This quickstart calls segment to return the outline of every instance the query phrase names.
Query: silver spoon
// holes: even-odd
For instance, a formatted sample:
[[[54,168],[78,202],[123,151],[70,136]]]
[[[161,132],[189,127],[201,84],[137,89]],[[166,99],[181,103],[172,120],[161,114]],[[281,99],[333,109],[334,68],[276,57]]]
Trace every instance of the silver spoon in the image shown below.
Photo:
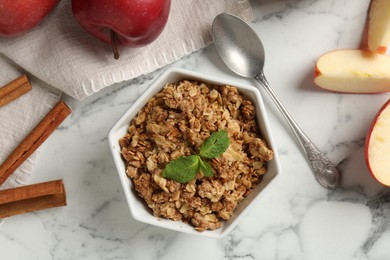
[[[340,175],[336,168],[324,154],[319,151],[299,127],[282,104],[268,83],[263,72],[265,57],[265,53],[264,48],[260,39],[250,26],[243,20],[231,14],[223,13],[214,18],[212,29],[212,37],[216,48],[221,58],[228,67],[235,73],[244,77],[256,79],[264,88],[268,93],[286,120],[300,142],[317,181],[325,188],[333,189],[339,186],[340,182]]]

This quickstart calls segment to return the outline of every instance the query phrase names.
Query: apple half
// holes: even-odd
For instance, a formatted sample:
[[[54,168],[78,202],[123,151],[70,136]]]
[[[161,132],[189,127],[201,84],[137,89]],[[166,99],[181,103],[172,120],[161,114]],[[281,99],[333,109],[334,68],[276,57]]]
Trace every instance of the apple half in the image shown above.
[[[386,186],[390,186],[390,100],[388,100],[382,107],[379,111],[375,117],[369,130],[366,138],[365,147],[365,157],[367,166],[373,177],[379,182]]]
[[[390,56],[385,55],[364,50],[352,49],[343,49],[329,52],[321,56],[317,61],[315,71],[315,77],[314,82],[318,87],[335,92],[354,93],[378,93],[390,91]]]
[[[390,42],[390,0],[373,0],[370,7],[368,23],[368,49],[374,52],[378,52],[384,54],[387,50],[387,48]]]

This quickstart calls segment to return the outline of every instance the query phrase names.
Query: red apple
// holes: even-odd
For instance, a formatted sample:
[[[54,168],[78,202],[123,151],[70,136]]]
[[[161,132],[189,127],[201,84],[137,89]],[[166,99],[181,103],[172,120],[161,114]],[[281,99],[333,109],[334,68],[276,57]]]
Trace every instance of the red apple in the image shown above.
[[[50,12],[57,4],[60,0],[0,0],[0,37],[14,37],[19,36],[27,32],[34,27],[40,23]]]
[[[375,117],[369,130],[366,138],[365,149],[365,157],[368,168],[371,173],[375,179],[386,186],[390,186],[390,100],[384,104]]]
[[[171,0],[72,0],[72,10],[75,18],[84,29],[99,39],[113,46],[115,58],[119,58],[116,48],[116,44],[125,45],[131,47],[142,47],[154,41],[162,32],[167,22],[169,16]]]

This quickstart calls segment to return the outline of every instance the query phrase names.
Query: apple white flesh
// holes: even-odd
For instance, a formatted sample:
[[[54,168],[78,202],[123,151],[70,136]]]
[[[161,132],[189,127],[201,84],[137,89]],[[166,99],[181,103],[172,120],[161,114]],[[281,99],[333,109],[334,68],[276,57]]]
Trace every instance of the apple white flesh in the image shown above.
[[[378,93],[390,91],[390,56],[363,50],[351,49],[346,49],[342,50],[337,50],[329,52],[321,56],[317,62],[314,83],[321,88],[335,92],[352,93]]]
[[[365,156],[367,165],[371,173],[375,179],[386,186],[390,186],[390,99],[380,110],[376,116],[373,122],[367,135],[365,147],[366,156]]]
[[[373,0],[370,7],[368,25],[368,44],[369,50],[374,52],[385,53],[390,42],[390,0]]]

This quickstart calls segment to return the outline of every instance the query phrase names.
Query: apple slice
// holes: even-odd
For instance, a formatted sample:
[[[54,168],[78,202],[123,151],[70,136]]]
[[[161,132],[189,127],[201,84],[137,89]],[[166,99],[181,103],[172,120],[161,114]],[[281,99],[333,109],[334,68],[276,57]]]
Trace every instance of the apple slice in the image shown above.
[[[390,42],[390,0],[373,0],[370,7],[368,25],[368,49],[374,52],[378,52],[383,54],[385,53]]]
[[[366,137],[365,150],[365,157],[368,168],[375,179],[386,186],[390,186],[390,100],[388,100],[379,111],[375,117]]]
[[[316,65],[314,83],[321,88],[331,91],[349,93],[377,93],[390,91],[390,56],[363,50],[349,49],[342,50],[337,50],[326,53],[319,58]]]

